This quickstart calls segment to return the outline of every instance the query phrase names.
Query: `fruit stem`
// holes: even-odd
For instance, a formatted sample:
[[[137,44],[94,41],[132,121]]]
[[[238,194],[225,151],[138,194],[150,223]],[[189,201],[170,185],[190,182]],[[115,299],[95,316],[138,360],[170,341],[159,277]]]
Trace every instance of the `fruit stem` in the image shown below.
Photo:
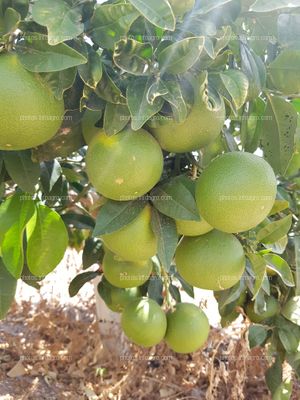
[[[172,311],[173,307],[172,302],[169,290],[169,286],[170,282],[169,276],[166,270],[162,264],[161,267],[161,271],[166,294],[164,298],[164,301],[167,307],[167,309],[171,309]]]

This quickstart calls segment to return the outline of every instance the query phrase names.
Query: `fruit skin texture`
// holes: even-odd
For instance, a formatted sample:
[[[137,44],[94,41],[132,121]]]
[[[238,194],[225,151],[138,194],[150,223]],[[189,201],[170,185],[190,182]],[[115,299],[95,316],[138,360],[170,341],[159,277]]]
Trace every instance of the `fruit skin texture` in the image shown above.
[[[255,313],[254,308],[254,303],[252,302],[247,304],[246,309],[246,313],[250,320],[255,323],[259,323],[263,321],[276,315],[279,311],[280,307],[278,301],[273,297],[268,297],[266,300],[266,311],[265,311],[261,314],[259,314]]]
[[[151,225],[151,206],[147,205],[138,216],[129,224],[117,231],[104,235],[101,237],[105,246],[110,250],[125,260],[130,261],[138,261],[147,260],[156,254],[157,248],[157,239],[153,232]]]
[[[224,123],[225,117],[225,107],[223,101],[221,108],[215,110],[207,108],[206,103],[202,100],[197,100],[194,105],[190,113],[185,121],[180,124],[173,120],[158,121],[159,125],[155,128],[151,128],[150,131],[158,141],[163,149],[170,152],[179,153],[188,152],[200,149],[215,140],[220,133]]]
[[[243,248],[237,238],[233,235],[214,230],[204,235],[195,237],[184,237],[177,248],[175,255],[175,259],[178,272],[189,284],[199,288],[217,291],[227,289],[233,286],[240,280],[245,268],[245,256]]]
[[[22,150],[39,146],[53,137],[60,127],[64,113],[64,104],[62,100],[56,100],[50,90],[45,87],[35,78],[34,74],[24,69],[14,53],[0,54],[0,90],[1,94],[0,105],[0,150]]]
[[[104,130],[95,126],[95,125],[99,119],[100,119],[101,115],[99,111],[94,111],[87,109],[84,115],[81,123],[82,127],[82,131],[83,137],[87,145],[88,144],[89,144],[93,138],[103,131]]]
[[[208,337],[210,328],[207,317],[203,311],[194,304],[184,303],[180,303],[176,305],[176,310],[167,314],[167,330],[165,340],[169,347],[174,351],[178,353],[191,353],[201,348],[205,343]]]
[[[195,236],[202,235],[206,233],[207,233],[213,229],[204,219],[201,219],[201,221],[180,220],[176,220],[176,222],[177,232],[182,235],[187,236]]]
[[[160,146],[152,136],[144,130],[134,131],[130,129],[126,129],[121,132],[112,136],[107,136],[103,130],[92,139],[89,145],[86,158],[86,165],[87,173],[92,184],[99,193],[108,198],[119,201],[125,201],[132,200],[147,193],[160,179],[163,169],[163,155]]]
[[[151,274],[153,267],[151,259],[146,261],[135,262],[129,261],[125,261],[119,258],[114,254],[110,252],[106,252],[103,261],[102,266],[104,273],[104,275],[108,282],[115,286],[119,288],[130,288],[140,286],[144,284],[149,278]]]
[[[104,285],[106,293],[106,297],[105,298],[101,296],[105,302],[106,306],[111,310],[118,313],[122,312],[128,303],[133,300],[141,296],[141,292],[138,287],[126,288],[118,288],[112,285],[104,279],[105,281]]]
[[[157,303],[153,300],[146,297],[143,297],[139,299],[131,301],[125,308],[122,314],[121,323],[122,328],[126,336],[133,342],[138,345],[145,347],[150,347],[156,345],[164,338],[167,327],[167,320],[165,314]]]
[[[262,158],[250,153],[238,152],[230,152],[222,155],[213,160],[203,172],[198,180],[196,187],[196,201],[198,206],[199,212],[208,223],[218,230],[225,232],[234,233],[246,231],[254,227],[264,220],[269,213],[274,203],[277,189],[276,177],[270,165]]]

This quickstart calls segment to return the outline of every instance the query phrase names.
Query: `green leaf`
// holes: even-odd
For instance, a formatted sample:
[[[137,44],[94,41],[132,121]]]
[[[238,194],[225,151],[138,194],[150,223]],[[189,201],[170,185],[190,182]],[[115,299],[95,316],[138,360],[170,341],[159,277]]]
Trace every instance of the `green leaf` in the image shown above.
[[[129,122],[131,117],[130,118],[130,113],[127,105],[108,103],[106,105],[104,116],[104,129],[105,133],[109,136],[116,134],[124,129]]]
[[[279,356],[277,356],[275,361],[272,365],[266,372],[266,381],[267,385],[273,395],[275,393],[277,389],[280,385],[282,381],[282,365]]]
[[[249,81],[249,85],[248,94],[249,98],[254,99],[256,98],[265,86],[266,82],[266,69],[264,64],[260,57],[256,55],[252,49],[248,47],[245,43],[241,42],[240,52],[241,54],[241,66],[242,70],[246,75]]]
[[[279,387],[276,390],[273,396],[272,395],[272,400],[290,400],[292,395],[293,387],[293,383],[291,379],[289,377],[289,379],[281,383]]]
[[[231,2],[233,0],[202,0],[201,2],[201,6],[199,9],[199,13],[204,14],[205,14],[219,7]]]
[[[292,104],[288,103],[285,99],[275,96],[268,96],[268,101],[264,116],[262,123],[262,133],[263,131],[262,141],[265,158],[270,164],[276,173],[284,174],[287,167],[293,154],[294,144],[294,137],[297,125],[297,113]]]
[[[286,286],[292,287],[295,286],[293,275],[291,271],[290,267],[286,261],[279,256],[274,254],[266,254],[262,256],[265,260],[269,268],[277,273],[280,277]]]
[[[170,45],[160,52],[158,56],[158,60],[160,68],[161,74],[165,73],[165,72],[173,74],[180,74],[185,72],[193,66],[198,59],[203,49],[204,45],[204,37],[191,37],[179,41]]]
[[[300,326],[300,296],[295,296],[290,299],[283,307],[281,312],[284,317],[293,323],[299,326]]]
[[[286,235],[289,231],[291,227],[292,221],[292,216],[291,214],[277,221],[267,224],[264,228],[260,229],[256,236],[256,239],[260,242],[264,243],[265,244],[270,244],[274,243],[279,240]]]
[[[249,332],[248,337],[250,349],[251,349],[257,346],[261,346],[265,341],[267,337],[268,333],[268,331],[266,327],[259,325],[251,325],[249,329]]]
[[[39,204],[36,209],[36,216],[29,223],[26,230],[28,243],[27,244],[27,250],[26,254],[28,267],[33,274],[37,276],[45,276],[52,271],[59,263],[62,259],[66,250],[68,243],[68,234],[65,226],[59,214],[47,207]]]
[[[129,0],[130,3],[148,20],[153,24],[163,29],[168,30],[175,31],[175,26],[176,21],[171,6],[167,0],[151,0],[151,3],[147,0]]]
[[[102,243],[99,239],[90,237],[86,240],[82,255],[82,260],[83,268],[84,270],[88,268],[94,264],[101,262],[103,260],[101,260],[104,254],[104,249],[103,251]]]
[[[300,94],[300,71],[300,50],[287,49],[282,51],[279,55],[269,66],[269,74],[272,82],[275,87],[285,95],[296,94]]]
[[[3,152],[3,156],[6,169],[8,173],[12,179],[24,192],[33,193],[35,192],[35,187],[38,181],[40,174],[40,167],[39,163],[33,162],[31,158],[31,153],[29,149],[25,151],[11,151]]]
[[[183,290],[192,298],[194,298],[195,294],[194,293],[194,287],[186,282],[179,274],[177,271],[174,276],[180,282],[182,289]]]
[[[262,134],[262,120],[265,112],[266,104],[261,98],[258,98],[249,104],[249,110],[245,111],[242,116],[241,127],[241,139],[243,147],[247,152],[254,152],[259,146],[260,139]]]
[[[300,236],[296,235],[295,236],[294,240],[295,248],[295,262],[296,266],[295,277],[296,284],[295,293],[296,296],[300,296]]]
[[[17,282],[17,280],[8,272],[3,263],[1,259],[0,260],[0,320],[4,319],[14,299],[16,290]]]
[[[50,46],[47,42],[47,38],[43,35],[35,32],[32,32],[24,35],[24,40],[20,41],[16,47],[16,50],[21,63],[28,70],[34,72],[52,72],[59,71],[86,63],[87,59],[81,54],[67,45],[63,43],[54,46]]]
[[[125,37],[134,21],[140,16],[139,12],[130,4],[120,3],[118,4],[110,4],[100,5],[96,8],[93,16],[90,22],[90,35],[93,41],[101,47],[106,48],[113,49],[115,42],[119,41],[123,37]]]
[[[289,8],[300,7],[300,0],[256,0],[252,6],[250,7],[249,11],[256,12],[267,12],[277,10],[283,8]]]
[[[20,15],[15,9],[11,8],[7,8],[4,14],[4,26],[5,28],[3,33],[7,34],[12,33],[16,30],[21,20],[21,16]]]
[[[102,235],[111,233],[118,230],[127,225],[135,219],[141,212],[145,206],[145,202],[140,200],[136,200],[125,202],[126,201],[120,202],[112,200],[108,200],[101,208],[96,220],[96,225],[92,235],[97,237]]]
[[[95,89],[100,81],[101,80],[103,71],[101,59],[99,54],[90,47],[88,47],[88,60],[86,64],[79,65],[78,67],[78,71],[81,78],[85,83],[88,86],[93,89]]]
[[[187,189],[183,183],[175,179],[153,189],[151,193],[152,201],[154,205],[159,211],[165,215],[174,219],[200,221],[200,219],[198,211],[194,197],[191,192]]]
[[[251,253],[247,253],[247,257],[250,261],[255,275],[255,282],[253,290],[253,295],[252,300],[254,300],[257,296],[262,286],[263,282],[266,272],[266,262],[262,256],[258,254]]]
[[[43,83],[48,86],[55,97],[60,100],[63,99],[63,95],[66,90],[72,87],[76,77],[77,72],[76,67],[72,67],[61,71],[49,73],[40,73],[39,75],[41,78]]]
[[[155,99],[152,104],[148,100],[148,93],[151,86],[153,82],[152,78],[138,78],[131,81],[127,88],[127,96],[128,106],[132,119],[131,125],[133,130],[138,130],[154,115],[160,111],[162,107],[164,102],[161,96]]]
[[[293,326],[286,326],[279,327],[278,332],[279,337],[282,344],[285,349],[288,353],[293,353],[297,351],[299,345],[300,335],[299,327],[295,325],[291,325]],[[281,321],[285,324],[286,322],[285,320]]]
[[[149,75],[151,66],[150,67],[151,59],[153,52],[152,45],[149,43],[142,43],[130,38],[122,39],[116,43],[114,48],[113,59],[116,65],[122,70],[128,72],[133,75]]]
[[[289,208],[289,202],[285,200],[280,200],[276,199],[274,204],[269,214],[269,216],[275,215],[276,214],[280,212]]]
[[[159,304],[162,305],[163,303],[163,299],[164,299],[162,294],[163,290],[163,284],[162,280],[159,276],[155,275],[150,278],[147,290],[149,298],[153,299],[154,300]]]
[[[221,79],[225,87],[229,94],[234,105],[237,110],[241,108],[244,104],[247,98],[248,93],[249,83],[247,76],[241,71],[237,70],[227,70],[220,74]]]
[[[108,102],[115,104],[121,104],[125,105],[126,103],[126,99],[123,95],[121,91],[117,86],[111,77],[110,77],[105,68],[103,68],[102,78],[101,79],[97,86],[95,91],[96,95],[105,100]]]
[[[35,206],[34,202],[30,197],[28,198],[24,195],[18,193],[11,198],[7,200],[8,204],[2,204],[0,210],[0,223],[3,230],[1,244],[1,249],[3,261],[7,269],[16,279],[20,278],[22,272],[24,261],[23,241],[25,228],[34,215],[35,213]]]
[[[164,81],[162,82],[163,84],[166,88],[168,92],[162,96],[170,105],[171,106],[175,121],[178,123],[184,122],[187,117],[188,112],[186,103],[183,97],[181,87],[178,81],[174,80],[170,80],[168,81]]]
[[[93,230],[95,225],[94,220],[93,218],[87,215],[84,215],[76,213],[69,212],[67,213],[62,215],[61,217],[65,224],[76,228],[81,230],[84,229],[89,230]]]
[[[178,241],[178,238],[175,221],[168,217],[158,212],[157,210],[153,209],[152,219],[151,223],[153,231],[158,239],[158,257],[160,261],[162,266],[168,271],[173,260]]]
[[[99,272],[97,271],[89,271],[80,274],[75,277],[70,283],[69,288],[69,293],[70,297],[74,297],[86,283],[94,279],[98,276],[99,276]]]
[[[168,288],[169,291],[171,295],[176,302],[176,303],[180,303],[181,301],[181,296],[180,291],[178,287],[172,284],[170,284]]]
[[[51,45],[55,45],[74,38],[80,35],[84,31],[84,26],[81,22],[82,18],[79,7],[72,6],[63,0],[51,0],[51,3],[47,0],[36,0],[32,7],[32,18],[39,24],[47,27],[48,33],[48,43]]]

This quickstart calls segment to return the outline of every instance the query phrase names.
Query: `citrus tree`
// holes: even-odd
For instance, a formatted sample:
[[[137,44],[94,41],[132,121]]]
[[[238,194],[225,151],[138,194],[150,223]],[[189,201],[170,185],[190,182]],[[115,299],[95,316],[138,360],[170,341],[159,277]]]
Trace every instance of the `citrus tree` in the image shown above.
[[[13,300],[18,278],[38,289],[41,280],[58,265],[68,245],[83,250],[83,272],[74,278],[68,291],[74,297],[85,283],[101,275],[98,290],[108,307],[122,314],[122,329],[134,343],[148,347],[165,340],[171,349],[180,353],[193,352],[205,345],[210,326],[204,311],[192,304],[181,302],[181,290],[194,297],[194,287],[212,290],[218,302],[223,326],[231,323],[241,314],[251,323],[248,334],[250,347],[265,346],[271,360],[265,377],[274,399],[290,398],[293,375],[300,375],[300,282],[298,224],[300,172],[299,140],[300,84],[300,1],[267,0],[111,0],[99,5],[94,0],[0,0],[0,197],[0,314],[3,319]],[[289,364],[294,372],[285,377],[282,369]]]

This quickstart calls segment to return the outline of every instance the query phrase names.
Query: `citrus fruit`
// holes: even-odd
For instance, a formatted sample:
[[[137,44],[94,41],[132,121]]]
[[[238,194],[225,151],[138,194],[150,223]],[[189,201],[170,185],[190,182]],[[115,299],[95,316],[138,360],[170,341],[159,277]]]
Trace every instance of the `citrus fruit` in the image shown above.
[[[176,222],[177,232],[182,235],[187,236],[196,236],[204,234],[212,230],[213,229],[205,220],[201,219],[201,221],[180,220],[176,220]]]
[[[117,287],[122,288],[128,288],[140,286],[144,284],[149,278],[151,274],[153,266],[151,260],[135,262],[129,261],[125,261],[120,258],[111,252],[106,252],[102,264],[104,275],[108,282]]]
[[[177,16],[181,17],[193,8],[195,4],[195,0],[169,0],[169,2],[171,6],[175,16]]]
[[[134,131],[126,129],[121,132],[112,136],[107,136],[103,130],[92,139],[89,145],[86,158],[86,167],[89,178],[97,191],[104,196],[110,199],[121,201],[125,201],[132,200],[143,195],[151,189],[159,180],[161,176],[163,168],[163,155],[158,143],[149,133],[142,129],[138,131]]]
[[[102,129],[94,125],[100,120],[101,116],[101,112],[99,111],[94,111],[87,109],[85,112],[81,122],[82,128],[82,133],[86,144],[89,144],[93,138],[103,131]]]
[[[167,326],[167,322],[165,314],[157,303],[153,300],[146,297],[143,297],[139,299],[133,300],[127,304],[122,314],[121,323],[122,328],[126,336],[134,343],[144,347],[150,347],[159,343],[165,336]]]
[[[240,280],[245,268],[245,256],[243,248],[237,238],[233,235],[214,230],[204,235],[195,237],[184,237],[178,246],[175,255],[175,259],[178,272],[189,284],[199,288],[211,290],[222,290],[227,289],[233,286]]]
[[[112,233],[103,235],[102,239],[105,246],[114,253],[118,255],[125,260],[130,261],[136,261],[147,260],[157,253],[157,239],[153,232],[151,225],[151,205],[147,205],[138,216],[130,223],[124,227]]]
[[[271,80],[276,89],[280,90],[284,95],[299,94],[300,92],[300,71],[298,67],[300,60],[300,56],[299,51],[295,51],[291,49],[287,49],[282,51],[279,55],[269,66],[269,71]]]
[[[210,225],[219,230],[231,233],[246,231],[254,227],[264,220],[271,210],[275,200],[276,192],[276,179],[273,171],[270,165],[263,159],[253,154],[241,152],[234,152],[221,155],[213,160],[203,172],[198,180],[196,188],[196,199],[200,214]]]
[[[170,152],[179,153],[188,152],[200,149],[215,140],[220,133],[224,123],[225,117],[225,107],[222,100],[221,106],[217,106],[213,101],[205,101],[199,94],[195,93],[195,102],[187,118],[184,122],[180,123],[168,118],[159,120],[157,122],[157,126],[150,129],[151,132],[158,141],[163,149]]]
[[[109,309],[115,312],[122,312],[127,304],[132,300],[141,297],[141,293],[140,288],[136,287],[128,288],[119,288],[112,285],[103,277],[98,286],[98,291],[100,295]]]
[[[259,314],[257,314],[254,310],[254,302],[252,302],[248,303],[245,310],[247,315],[251,321],[255,323],[259,323],[263,321],[276,315],[279,311],[279,304],[277,300],[273,297],[267,297],[266,302],[266,309],[263,313]]]
[[[55,135],[61,125],[64,113],[64,105],[63,100],[56,100],[50,90],[45,86],[30,72],[25,70],[14,53],[0,54],[0,90],[1,94],[0,105],[0,150],[22,150],[38,146],[47,141]]]
[[[165,337],[165,341],[172,350],[178,353],[191,353],[201,348],[205,343],[208,337],[209,331],[210,329],[208,320],[204,312],[194,304],[184,303],[177,303],[175,311],[174,311],[167,314],[167,329]]]

